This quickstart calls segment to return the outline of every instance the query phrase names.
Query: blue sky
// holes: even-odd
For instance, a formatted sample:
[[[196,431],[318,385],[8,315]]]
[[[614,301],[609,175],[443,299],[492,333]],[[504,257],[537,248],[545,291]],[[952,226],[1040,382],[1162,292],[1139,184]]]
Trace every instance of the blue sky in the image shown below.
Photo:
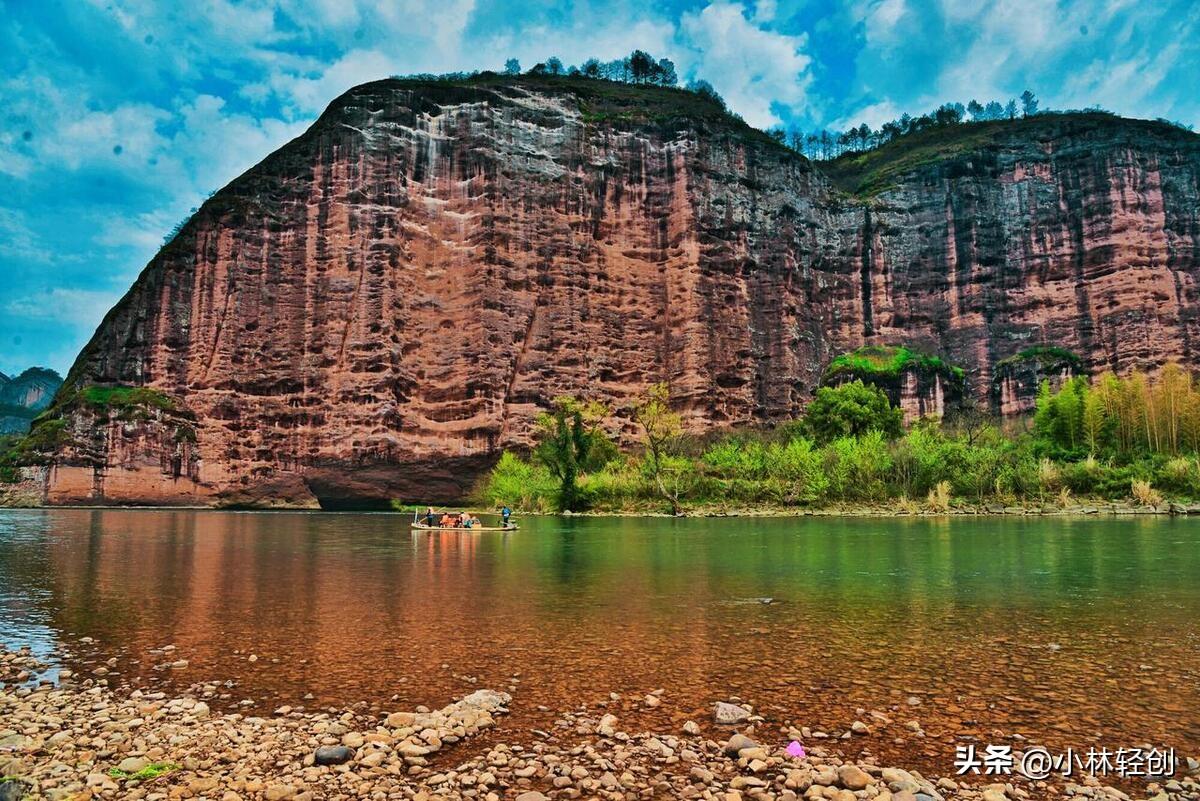
[[[173,225],[212,192],[304,129],[333,98],[354,84],[399,73],[499,68],[511,56],[527,67],[553,54],[572,64],[591,56],[610,60],[638,47],[674,60],[682,77],[705,77],[752,125],[842,126],[866,121],[874,126],[905,111],[919,114],[943,102],[1012,97],[1031,87],[1049,108],[1075,108],[1098,104],[1123,114],[1200,123],[1200,17],[1192,0],[1182,2],[1007,0],[993,3],[922,0],[691,1],[658,3],[447,0],[320,0],[151,2],[140,0],[0,0],[0,370],[11,374],[35,363],[66,371],[107,310],[129,286]]]

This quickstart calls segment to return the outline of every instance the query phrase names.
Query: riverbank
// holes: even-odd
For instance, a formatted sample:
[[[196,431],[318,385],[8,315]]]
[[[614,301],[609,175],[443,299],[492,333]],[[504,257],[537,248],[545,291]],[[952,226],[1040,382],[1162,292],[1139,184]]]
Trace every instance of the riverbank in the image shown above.
[[[846,757],[835,738],[805,729],[773,729],[749,709],[727,706],[717,712],[740,720],[735,724],[688,720],[671,732],[636,732],[608,709],[622,710],[617,694],[605,702],[547,714],[547,727],[523,732],[502,730],[509,705],[521,703],[508,693],[481,689],[438,710],[372,711],[367,707],[309,710],[284,706],[267,715],[215,711],[230,695],[228,686],[215,682],[193,684],[178,696],[108,685],[107,668],[97,668],[89,677],[53,669],[26,650],[0,652],[0,799],[195,799],[294,801],[317,799],[468,799],[533,801],[582,798],[625,799],[660,798],[860,801],[1017,800],[1065,797],[1121,800],[1132,796],[1094,780],[1035,782],[1007,775],[1003,784],[975,775],[970,782],[879,765],[868,757],[872,726],[858,721],[843,737],[858,746],[859,758]],[[1149,782],[1136,797],[1165,801],[1200,799],[1200,762],[1181,758],[1182,768],[1173,778]],[[653,708],[671,701],[652,692],[635,703]],[[784,751],[791,739],[804,742],[803,757]]]
[[[1037,516],[1082,517],[1107,516],[1200,516],[1200,504],[1189,500],[1168,500],[1152,505],[1096,500],[1075,499],[1078,503],[1063,506],[1051,503],[1039,504],[952,504],[944,508],[933,509],[923,504],[892,502],[873,504],[846,504],[812,507],[763,505],[755,507],[713,504],[687,506],[678,515],[663,511],[661,504],[649,504],[632,508],[604,509],[557,513],[543,510],[518,509],[514,517],[554,517],[558,516],[624,518],[650,517],[737,518],[840,517],[903,518]],[[274,506],[263,508],[181,505],[44,505],[32,494],[11,495],[0,484],[0,509],[49,509],[268,512],[332,512],[357,513],[380,511],[375,509],[356,510],[349,504],[334,510]],[[479,500],[463,500],[456,505],[436,504],[435,509],[467,509],[477,511],[485,508]],[[422,512],[428,503],[410,504],[395,502],[390,513],[411,516],[414,508]]]
[[[851,504],[816,507],[765,506],[761,507],[730,507],[718,505],[687,507],[677,516],[652,507],[626,510],[593,510],[561,513],[568,516],[603,517],[738,517],[758,518],[819,517],[911,517],[932,518],[950,516],[1067,516],[1135,516],[1139,515],[1190,516],[1200,515],[1200,503],[1169,501],[1154,505],[1142,505],[1098,500],[1093,503],[1082,503],[1065,506],[1046,504],[1012,505],[990,504],[955,504],[943,509],[933,509],[910,503]],[[523,511],[522,515],[541,516],[547,513]]]

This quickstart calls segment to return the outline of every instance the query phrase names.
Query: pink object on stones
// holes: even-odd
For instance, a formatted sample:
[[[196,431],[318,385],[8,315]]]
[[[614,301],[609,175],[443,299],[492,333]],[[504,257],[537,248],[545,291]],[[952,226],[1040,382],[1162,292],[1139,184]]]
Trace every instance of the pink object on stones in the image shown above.
[[[791,741],[786,749],[786,753],[790,756],[798,758],[806,758],[806,752],[802,744],[797,741]]]

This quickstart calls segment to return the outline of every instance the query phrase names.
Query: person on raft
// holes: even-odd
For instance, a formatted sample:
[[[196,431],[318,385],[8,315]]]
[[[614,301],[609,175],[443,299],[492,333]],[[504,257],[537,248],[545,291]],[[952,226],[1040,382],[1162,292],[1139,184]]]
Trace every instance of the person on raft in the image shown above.
[[[501,510],[502,526],[505,528],[509,528],[512,511],[506,504]]]
[[[433,508],[429,506],[424,516],[425,525],[431,527],[435,527],[435,514]]]

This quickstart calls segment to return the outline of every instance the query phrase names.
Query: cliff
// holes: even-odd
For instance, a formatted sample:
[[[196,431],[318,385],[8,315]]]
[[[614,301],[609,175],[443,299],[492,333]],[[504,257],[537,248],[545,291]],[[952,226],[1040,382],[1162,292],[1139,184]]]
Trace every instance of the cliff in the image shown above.
[[[651,382],[669,381],[674,403],[692,430],[786,419],[797,414],[836,355],[863,345],[907,344],[966,368],[966,390],[988,400],[996,364],[1036,343],[1057,343],[1076,352],[1088,370],[1195,362],[1197,241],[1200,236],[1200,138],[1165,125],[1093,115],[1066,115],[974,126],[817,167],[691,93],[565,78],[481,78],[468,82],[381,81],[357,87],[336,100],[310,129],[213,196],[147,267],[79,356],[49,417],[61,422],[44,454],[47,501],[332,505],[344,501],[460,497],[503,448],[528,444],[532,421],[554,396],[567,393],[603,399],[616,410],[608,429],[629,438],[628,406]],[[83,397],[89,387],[145,387],[168,401],[108,413]]]
[[[1030,413],[1035,410],[1037,394],[1042,382],[1049,382],[1053,391],[1058,391],[1067,380],[1087,373],[1080,360],[1074,353],[1062,348],[1051,346],[1035,346],[1004,359],[996,364],[993,371],[991,404],[993,408],[1006,417]]]
[[[906,423],[925,417],[942,419],[949,408],[961,403],[965,393],[965,371],[961,368],[947,363],[939,357],[914,352],[905,347],[869,345],[835,357],[828,366],[822,379],[822,384],[834,386],[857,380],[878,387],[887,395],[891,405],[903,410]]]

